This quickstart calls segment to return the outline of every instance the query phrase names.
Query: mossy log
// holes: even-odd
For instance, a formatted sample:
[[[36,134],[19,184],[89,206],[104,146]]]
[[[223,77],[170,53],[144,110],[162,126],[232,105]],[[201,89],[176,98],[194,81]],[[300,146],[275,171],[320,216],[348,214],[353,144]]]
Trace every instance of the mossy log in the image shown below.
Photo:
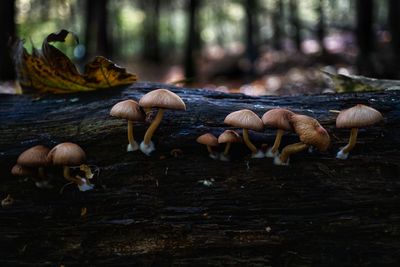
[[[4,199],[8,193],[14,198],[14,204],[0,209],[0,266],[163,266],[167,265],[226,266],[393,266],[399,265],[400,237],[400,92],[394,91],[354,94],[307,95],[284,97],[252,97],[239,94],[234,95],[202,90],[178,88],[152,83],[138,83],[130,88],[92,93],[35,97],[24,95],[0,95],[0,197]],[[251,109],[261,116],[267,110],[279,106],[317,118],[331,135],[332,145],[327,152],[303,153],[293,156],[288,167],[274,166],[271,159],[251,159],[245,145],[233,144],[232,162],[215,161],[208,157],[206,148],[195,142],[196,137],[209,131],[217,135],[230,128],[223,124],[224,117],[232,111],[245,108]],[[60,169],[52,168],[46,171],[52,177],[53,189],[43,190],[36,188],[31,180],[12,177],[9,172],[20,152],[36,144],[51,146],[64,141],[74,142],[83,147],[87,154],[89,164],[97,170],[95,179],[96,189],[80,193],[75,186],[68,186],[59,194],[64,182]],[[127,153],[126,121],[110,117],[109,110],[118,101],[130,98],[137,100],[148,91],[160,87],[169,88],[183,98],[187,105],[187,111],[168,111],[154,137],[157,150],[150,158],[138,152]],[[335,159],[336,151],[347,142],[349,131],[335,129],[335,114],[328,111],[348,108],[358,103],[368,104],[381,111],[385,118],[384,122],[359,131],[359,141],[348,160]],[[275,131],[267,128],[264,133],[250,133],[257,146],[273,143]],[[136,124],[134,130],[135,138],[141,141],[148,122]],[[283,145],[296,142],[298,138],[293,133],[283,136]],[[180,148],[184,154],[175,158],[169,154],[173,148]]]

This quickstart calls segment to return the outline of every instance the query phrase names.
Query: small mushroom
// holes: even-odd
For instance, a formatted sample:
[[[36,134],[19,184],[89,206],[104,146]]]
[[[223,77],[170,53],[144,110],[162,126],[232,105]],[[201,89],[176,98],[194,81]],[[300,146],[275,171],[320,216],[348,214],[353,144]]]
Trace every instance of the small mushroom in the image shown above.
[[[85,165],[86,159],[86,155],[82,148],[76,144],[67,142],[59,144],[52,149],[48,154],[48,159],[55,165],[63,166],[63,173],[65,179],[74,183],[78,185],[78,187],[81,191],[85,191],[93,189],[94,185],[90,183],[86,178],[75,177],[70,174],[70,166],[74,166]],[[89,171],[91,169],[88,167]]]
[[[128,140],[129,144],[127,146],[127,152],[135,151],[139,149],[139,145],[137,143],[134,138],[133,131],[133,122],[138,121],[144,121],[145,117],[144,113],[137,102],[133,100],[127,100],[116,103],[112,108],[109,115],[120,118],[127,119],[128,123]]]
[[[209,157],[215,160],[219,158],[218,153],[212,149],[212,147],[216,147],[219,145],[218,140],[214,135],[210,133],[206,133],[198,137],[196,140],[199,143],[207,146],[207,149],[209,153]]]
[[[35,185],[39,188],[47,188],[51,187],[49,184],[49,180],[45,173],[44,168],[52,163],[47,159],[47,155],[50,150],[48,147],[41,145],[37,145],[26,150],[20,154],[17,160],[17,165],[24,167],[34,168],[38,170],[38,175],[32,177],[35,182]]]
[[[11,170],[11,174],[15,176],[28,177],[37,177],[38,175],[38,173],[36,169],[34,169],[27,167],[22,166],[18,164],[15,164]]]
[[[175,148],[170,151],[170,155],[174,157],[175,158],[181,157],[183,154],[183,153],[182,149],[176,148]]]
[[[229,153],[230,148],[232,143],[237,143],[242,142],[242,140],[239,134],[236,132],[232,130],[225,130],[218,138],[218,143],[226,143],[226,145],[223,153],[220,154],[220,160],[223,161],[228,161],[230,160]]]
[[[382,114],[374,108],[362,104],[358,104],[351,108],[341,111],[338,116],[336,120],[336,128],[351,128],[351,132],[348,144],[340,149],[337,154],[335,158],[342,159],[347,159],[350,151],[354,148],[357,138],[358,128],[372,125],[382,120],[383,118]]]
[[[266,112],[262,117],[262,122],[263,120],[264,125],[272,127],[277,128],[276,138],[272,147],[268,149],[266,153],[266,157],[274,158],[277,155],[283,134],[287,131],[294,131],[289,121],[290,117],[295,114],[287,109],[280,108],[276,108]]]
[[[304,115],[294,115],[290,117],[290,121],[295,131],[299,136],[301,142],[289,145],[284,148],[279,156],[275,156],[274,160],[274,164],[279,165],[288,165],[290,155],[300,152],[306,149],[311,145],[315,147],[320,151],[324,151],[328,148],[330,143],[330,139],[329,135],[325,129],[321,126],[317,120],[308,116]]]
[[[145,109],[154,108],[159,108],[156,116],[150,125],[145,134],[144,139],[140,145],[140,149],[144,154],[148,155],[155,150],[154,144],[151,139],[155,131],[159,125],[162,119],[165,109],[182,110],[186,110],[185,104],[179,96],[172,92],[166,89],[158,89],[150,92],[144,95],[139,101],[139,105]]]
[[[247,109],[237,111],[233,112],[227,115],[223,123],[237,127],[243,128],[243,140],[247,147],[251,150],[252,154],[252,158],[262,158],[266,155],[262,151],[257,149],[254,145],[249,139],[248,130],[262,131],[264,127],[262,120],[252,111]]]

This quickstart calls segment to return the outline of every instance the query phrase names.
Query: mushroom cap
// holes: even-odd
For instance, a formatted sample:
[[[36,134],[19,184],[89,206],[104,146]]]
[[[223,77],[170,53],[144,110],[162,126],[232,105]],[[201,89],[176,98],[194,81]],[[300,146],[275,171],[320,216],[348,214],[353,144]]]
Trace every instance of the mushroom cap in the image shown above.
[[[38,145],[28,149],[19,155],[18,159],[17,160],[17,164],[20,165],[28,167],[39,167],[48,165],[51,163],[47,158],[47,154],[48,154],[50,150],[48,147],[42,145]]]
[[[197,142],[204,145],[213,146],[218,146],[218,140],[214,135],[210,133],[207,133],[200,136],[196,139]]]
[[[85,163],[86,159],[86,157],[85,153],[81,147],[76,144],[68,142],[64,143],[59,144],[52,149],[48,154],[49,161],[50,159],[54,165],[73,166],[81,165],[81,164]]]
[[[262,131],[264,127],[264,125],[261,119],[253,111],[246,109],[241,109],[243,110],[236,111],[231,113],[227,115],[224,121],[225,124],[231,125],[235,127],[241,127],[239,128],[249,129],[257,131]]]
[[[126,100],[119,102],[113,106],[110,112],[110,115],[116,117],[126,119],[132,121],[144,121],[145,117],[144,113],[141,109],[138,103],[138,102],[128,99],[130,100]]]
[[[319,150],[322,151],[326,151],[330,144],[330,137],[327,131],[321,126],[317,120],[311,117],[304,115],[300,115],[294,114],[296,115],[291,116],[290,120],[296,133],[299,135],[300,141],[306,144],[314,146]]]
[[[276,108],[268,111],[262,116],[262,121],[265,125],[276,128],[288,131],[293,131],[292,125],[290,123],[290,117],[295,114],[291,111],[283,108]]]
[[[336,120],[336,128],[357,128],[369,126],[378,122],[384,118],[381,113],[375,109],[371,107],[362,104],[358,104],[351,108],[341,111],[338,116]]]
[[[11,171],[11,174],[15,176],[36,176],[36,170],[32,169],[28,167],[22,166],[18,164],[17,164],[15,165],[14,165]]]
[[[153,108],[153,107],[169,109],[184,110],[186,110],[186,106],[182,99],[176,94],[166,89],[158,89],[150,92],[146,94],[140,99],[139,104],[141,107],[146,108]]]
[[[237,143],[242,141],[242,140],[239,134],[236,132],[232,130],[225,130],[218,138],[218,143]]]

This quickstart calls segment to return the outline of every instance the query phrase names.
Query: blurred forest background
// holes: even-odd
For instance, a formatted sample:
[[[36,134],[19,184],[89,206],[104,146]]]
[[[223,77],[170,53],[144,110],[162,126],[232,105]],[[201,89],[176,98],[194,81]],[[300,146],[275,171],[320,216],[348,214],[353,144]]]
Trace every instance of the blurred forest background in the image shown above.
[[[359,74],[379,78],[400,79],[400,0],[203,0],[6,0],[0,0],[0,80],[13,80],[14,76],[8,50],[10,37],[26,39],[26,48],[33,46],[40,47],[43,40],[48,34],[64,28],[76,33],[81,41],[77,46],[73,41],[58,46],[81,67],[94,55],[104,55],[139,76],[140,80],[167,82],[226,91],[260,95],[290,94],[320,92],[324,87],[324,79],[320,69],[347,74]]]

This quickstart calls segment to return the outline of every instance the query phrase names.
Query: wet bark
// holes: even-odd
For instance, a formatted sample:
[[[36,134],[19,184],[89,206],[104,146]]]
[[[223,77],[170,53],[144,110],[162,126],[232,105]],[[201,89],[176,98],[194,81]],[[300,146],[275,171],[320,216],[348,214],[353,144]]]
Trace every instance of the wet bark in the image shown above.
[[[139,152],[126,153],[126,122],[109,116],[109,109],[120,100],[129,98],[138,99],[149,90],[166,85],[139,83],[131,88],[84,94],[47,96],[39,99],[29,96],[0,96],[0,194],[3,199],[9,193],[15,200],[12,206],[0,209],[0,266],[91,265],[195,265],[310,266],[393,266],[397,264],[400,245],[400,213],[398,206],[400,199],[399,107],[400,93],[396,91],[371,93],[282,97],[254,97],[188,89],[170,88],[184,99],[188,111],[168,111],[154,137],[157,149],[153,156],[147,157]],[[332,147],[325,153],[302,153],[291,158],[291,165],[287,167],[274,166],[270,159],[250,159],[248,150],[241,144],[233,144],[232,161],[227,163],[209,159],[206,148],[194,142],[197,136],[209,131],[217,135],[227,128],[223,123],[224,116],[235,110],[249,108],[261,116],[266,110],[279,106],[289,108],[296,112],[314,116],[326,127],[332,137]],[[31,146],[40,144],[51,146],[64,141],[76,142],[85,149],[90,165],[95,165],[100,171],[95,178],[96,190],[82,193],[72,186],[66,187],[62,195],[58,191],[64,182],[57,167],[47,171],[53,178],[53,190],[41,190],[34,187],[32,181],[10,177],[9,172],[19,153]],[[349,160],[338,160],[334,158],[336,151],[347,142],[349,131],[334,129],[335,115],[328,110],[349,107],[357,103],[369,104],[382,112],[385,118],[383,123],[359,131],[359,141]],[[265,143],[272,145],[275,131],[268,129],[263,133],[250,133],[257,147]],[[134,130],[135,138],[141,140],[148,123],[138,123]],[[284,144],[298,142],[296,135],[288,134],[283,137]],[[184,154],[176,159],[168,153],[174,148],[181,148]],[[83,208],[87,210],[86,214],[80,215]]]

